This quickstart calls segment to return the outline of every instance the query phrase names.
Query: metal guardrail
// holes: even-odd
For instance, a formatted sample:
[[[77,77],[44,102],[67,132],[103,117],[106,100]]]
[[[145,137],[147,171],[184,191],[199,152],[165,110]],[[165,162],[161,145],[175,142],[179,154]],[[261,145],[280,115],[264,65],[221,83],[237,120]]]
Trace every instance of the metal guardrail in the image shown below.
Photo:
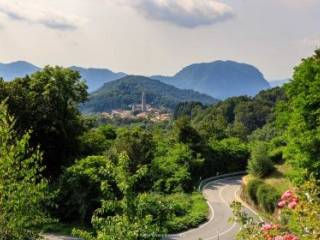
[[[208,178],[205,179],[200,182],[198,187],[198,191],[201,192],[204,186],[209,182],[216,180],[218,180],[231,177],[246,175],[247,173],[247,171],[240,171],[231,173],[227,174],[224,174]]]

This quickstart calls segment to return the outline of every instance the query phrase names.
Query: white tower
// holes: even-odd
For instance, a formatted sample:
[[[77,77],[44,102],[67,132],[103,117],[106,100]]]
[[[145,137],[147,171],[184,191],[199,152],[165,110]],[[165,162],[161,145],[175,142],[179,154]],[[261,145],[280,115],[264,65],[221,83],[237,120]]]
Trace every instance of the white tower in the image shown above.
[[[142,93],[141,102],[141,111],[144,112],[147,110],[146,105],[146,98],[144,90]]]

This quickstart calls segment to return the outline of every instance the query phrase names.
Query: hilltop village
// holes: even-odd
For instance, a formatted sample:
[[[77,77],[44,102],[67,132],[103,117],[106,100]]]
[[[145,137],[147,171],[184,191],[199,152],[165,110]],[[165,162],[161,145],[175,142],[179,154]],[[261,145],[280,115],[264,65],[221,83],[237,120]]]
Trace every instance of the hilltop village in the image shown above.
[[[165,109],[161,109],[151,106],[153,105],[147,104],[147,100],[145,92],[142,92],[141,97],[141,103],[139,104],[134,103],[128,106],[131,110],[123,109],[116,109],[111,111],[111,113],[105,112],[101,113],[101,114],[104,118],[111,119],[117,119],[138,120],[148,120],[154,122],[160,122],[167,121],[171,119],[171,114]]]

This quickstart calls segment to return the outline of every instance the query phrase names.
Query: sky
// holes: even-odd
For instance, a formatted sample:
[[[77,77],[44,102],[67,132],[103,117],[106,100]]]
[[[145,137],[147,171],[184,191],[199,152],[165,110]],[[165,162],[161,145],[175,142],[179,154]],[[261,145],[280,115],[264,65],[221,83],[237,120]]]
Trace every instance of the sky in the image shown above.
[[[5,63],[20,60],[28,61],[38,66],[51,65],[94,67],[107,68],[132,74],[151,75],[155,74],[172,75],[191,63],[208,62],[218,60],[232,60],[252,64],[259,68],[268,80],[278,80],[291,77],[293,67],[299,63],[302,57],[311,56],[316,47],[320,47],[320,0],[0,0],[0,62]]]

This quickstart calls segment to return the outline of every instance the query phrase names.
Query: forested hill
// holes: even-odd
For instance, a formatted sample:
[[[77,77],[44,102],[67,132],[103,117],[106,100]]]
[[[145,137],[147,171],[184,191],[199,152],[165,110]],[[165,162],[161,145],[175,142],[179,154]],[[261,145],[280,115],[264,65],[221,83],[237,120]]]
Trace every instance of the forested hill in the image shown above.
[[[266,80],[261,72],[255,67],[251,65],[230,61],[214,61],[216,62],[194,64],[186,67],[172,77],[159,76],[153,76],[150,78],[156,79],[183,89],[192,89],[209,95],[219,99],[224,99],[229,97],[245,95],[254,96],[260,91],[271,87],[270,85]]]
[[[198,92],[191,90],[182,90],[167,84],[161,82],[157,80],[150,79],[142,76],[126,76],[124,78],[107,83],[103,87],[91,94],[88,102],[82,106],[82,112],[105,112],[113,110],[111,109],[124,108],[128,108],[128,105],[135,103],[140,103],[141,98],[141,94],[143,91],[146,93],[147,103],[157,107],[163,107],[171,109],[174,109],[178,103],[188,101],[196,101],[205,104],[212,104],[218,101],[217,100],[207,95],[198,93]]]

